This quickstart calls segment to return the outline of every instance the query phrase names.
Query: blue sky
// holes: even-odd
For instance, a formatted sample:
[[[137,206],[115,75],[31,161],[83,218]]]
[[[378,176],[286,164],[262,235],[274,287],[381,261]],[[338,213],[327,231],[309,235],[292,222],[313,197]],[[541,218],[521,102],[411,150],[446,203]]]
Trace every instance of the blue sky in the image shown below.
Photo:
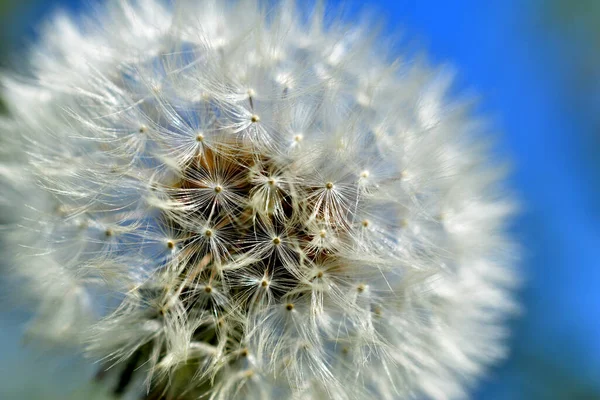
[[[575,386],[600,385],[600,333],[600,271],[597,267],[600,247],[600,232],[598,223],[598,164],[593,160],[592,121],[586,120],[586,107],[593,108],[595,104],[582,103],[579,109],[573,109],[569,104],[582,99],[573,99],[569,86],[576,71],[579,52],[591,50],[585,40],[574,42],[563,32],[554,30],[547,6],[552,2],[496,1],[485,2],[463,1],[451,3],[427,0],[389,6],[394,19],[402,21],[408,31],[423,38],[434,62],[449,61],[458,68],[460,87],[475,89],[482,97],[481,109],[497,121],[502,132],[501,147],[514,162],[515,171],[512,178],[523,205],[523,211],[514,228],[524,247],[523,267],[527,279],[522,294],[526,312],[515,325],[513,358],[503,367],[493,372],[501,379],[480,393],[480,398],[562,398],[553,388],[551,375],[563,377],[555,382],[558,388],[571,380]],[[579,96],[594,97],[587,93],[575,92]]]

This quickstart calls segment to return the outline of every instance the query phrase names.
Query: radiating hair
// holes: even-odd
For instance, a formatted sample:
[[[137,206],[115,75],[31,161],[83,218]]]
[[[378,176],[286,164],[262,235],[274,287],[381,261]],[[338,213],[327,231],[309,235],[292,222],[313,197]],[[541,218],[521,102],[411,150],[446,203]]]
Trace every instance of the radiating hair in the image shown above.
[[[3,74],[0,79],[10,115],[2,120],[1,204],[16,220],[3,229],[19,291],[38,302],[37,314],[28,334],[81,348],[106,371],[104,379],[115,394],[136,393],[144,399],[321,398],[341,399],[460,398],[490,364],[504,356],[505,318],[516,308],[510,296],[516,280],[512,268],[518,252],[505,227],[516,207],[502,184],[505,169],[492,160],[484,138],[490,131],[472,112],[469,102],[450,97],[451,73],[389,52],[368,23],[350,24],[341,19],[326,20],[323,5],[300,6],[289,0],[268,4],[256,0],[200,1],[123,0],[110,2],[77,19],[58,13],[44,28],[39,43],[29,52],[27,73]]]

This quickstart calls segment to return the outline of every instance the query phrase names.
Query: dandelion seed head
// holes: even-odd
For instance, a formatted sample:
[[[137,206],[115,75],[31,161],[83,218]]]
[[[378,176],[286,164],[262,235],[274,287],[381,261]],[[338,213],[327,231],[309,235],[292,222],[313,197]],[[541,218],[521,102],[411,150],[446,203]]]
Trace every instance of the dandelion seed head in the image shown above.
[[[9,116],[2,117],[1,206],[15,220],[3,231],[20,291],[40,305],[28,336],[80,347],[100,366],[109,390],[139,398],[222,399],[310,398],[355,399],[465,398],[471,383],[504,354],[505,319],[516,309],[510,294],[517,280],[512,269],[517,248],[504,231],[516,207],[502,185],[503,171],[492,162],[479,137],[486,133],[469,110],[469,105],[450,96],[451,75],[418,61],[395,61],[369,33],[369,25],[327,20],[325,8],[292,2],[123,0],[98,7],[91,18],[55,17],[43,31],[40,43],[29,53],[29,73],[0,76]]]

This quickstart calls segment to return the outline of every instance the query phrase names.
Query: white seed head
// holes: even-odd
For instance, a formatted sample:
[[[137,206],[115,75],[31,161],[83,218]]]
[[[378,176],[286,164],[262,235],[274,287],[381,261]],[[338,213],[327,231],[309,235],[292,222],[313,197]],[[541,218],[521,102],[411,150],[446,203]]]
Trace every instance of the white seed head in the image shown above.
[[[50,22],[29,57],[29,73],[0,76],[9,115],[1,120],[0,207],[13,218],[1,232],[7,245],[20,291],[39,303],[39,311],[28,335],[82,347],[111,377],[104,379],[114,392],[142,398],[213,399],[346,399],[461,398],[486,367],[503,356],[504,322],[514,307],[511,296],[515,247],[504,231],[514,206],[501,189],[502,171],[489,162],[478,138],[482,127],[468,114],[468,106],[448,97],[449,74],[415,61],[392,62],[364,25],[326,22],[321,6],[306,11],[292,1],[278,2],[197,0],[124,0],[111,3],[78,22],[61,15]]]

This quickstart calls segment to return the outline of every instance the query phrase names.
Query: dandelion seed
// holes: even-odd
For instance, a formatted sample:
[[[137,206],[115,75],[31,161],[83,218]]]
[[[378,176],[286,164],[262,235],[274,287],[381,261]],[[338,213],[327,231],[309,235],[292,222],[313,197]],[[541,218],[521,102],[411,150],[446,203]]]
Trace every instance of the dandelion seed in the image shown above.
[[[21,286],[17,290],[37,301],[37,314],[27,335],[81,348],[104,371],[98,378],[116,395],[143,400],[166,398],[223,400],[236,399],[461,399],[487,367],[502,357],[506,317],[515,309],[510,293],[516,281],[512,268],[516,252],[504,229],[515,207],[502,189],[501,175],[482,150],[468,106],[451,99],[449,74],[414,60],[396,61],[373,39],[368,25],[328,22],[321,4],[312,8],[294,1],[120,0],[96,8],[103,11],[75,21],[59,16],[42,32],[40,44],[32,50],[27,73],[0,76],[3,97],[10,114],[2,119],[0,175],[2,213],[20,219],[1,233]]]

